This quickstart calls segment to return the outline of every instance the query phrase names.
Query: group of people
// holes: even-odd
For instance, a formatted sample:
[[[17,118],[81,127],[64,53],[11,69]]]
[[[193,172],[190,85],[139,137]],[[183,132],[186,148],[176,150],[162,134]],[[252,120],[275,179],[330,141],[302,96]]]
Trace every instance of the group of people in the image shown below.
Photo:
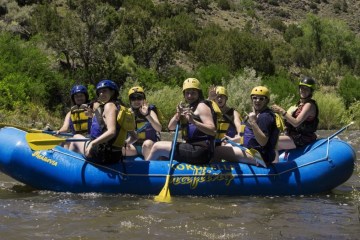
[[[258,156],[268,165],[278,161],[278,151],[305,146],[318,138],[316,134],[319,110],[316,103],[312,98],[315,87],[315,81],[309,77],[304,77],[299,83],[299,91],[300,99],[296,106],[295,110],[290,112],[277,105],[269,106],[270,98],[269,89],[264,86],[258,86],[252,89],[250,95],[253,110],[244,117],[240,116],[239,112],[227,105],[228,96],[225,86],[210,87],[207,100],[203,94],[200,83],[196,78],[189,78],[184,81],[182,89],[184,100],[176,106],[176,110],[167,127],[169,131],[174,131],[178,126],[182,136],[182,141],[175,144],[172,156],[176,161],[194,164],[203,164],[222,161],[241,162],[256,165]],[[132,87],[128,93],[130,108],[125,108],[118,99],[120,89],[112,80],[101,80],[96,87],[96,99],[90,103],[87,88],[81,85],[74,86],[71,91],[71,99],[74,105],[66,116],[63,126],[59,129],[58,133],[70,131],[75,134],[73,138],[83,138],[87,136],[92,140],[84,142],[75,141],[64,147],[82,154],[89,160],[106,164],[119,161],[124,156],[133,156],[142,155],[144,160],[169,160],[172,149],[172,141],[161,141],[160,134],[162,127],[156,106],[149,104],[146,100],[146,96],[143,88],[139,86]],[[277,127],[275,114],[279,114],[285,120],[286,130],[282,135]],[[124,120],[118,116],[125,114],[132,116]]]

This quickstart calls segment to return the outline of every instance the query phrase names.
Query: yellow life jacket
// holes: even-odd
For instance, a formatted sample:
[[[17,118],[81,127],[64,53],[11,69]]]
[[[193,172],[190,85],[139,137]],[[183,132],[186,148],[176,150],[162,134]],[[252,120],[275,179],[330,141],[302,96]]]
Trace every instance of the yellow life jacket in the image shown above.
[[[90,119],[86,114],[86,109],[84,105],[79,106],[76,105],[72,107],[70,113],[70,127],[73,133],[76,134],[85,134],[89,133]]]
[[[119,109],[119,112],[117,116],[117,122],[120,127],[120,129],[115,140],[113,144],[113,146],[119,147],[123,147],[126,139],[128,131],[134,131],[136,126],[135,121],[135,115],[131,109],[121,105]]]

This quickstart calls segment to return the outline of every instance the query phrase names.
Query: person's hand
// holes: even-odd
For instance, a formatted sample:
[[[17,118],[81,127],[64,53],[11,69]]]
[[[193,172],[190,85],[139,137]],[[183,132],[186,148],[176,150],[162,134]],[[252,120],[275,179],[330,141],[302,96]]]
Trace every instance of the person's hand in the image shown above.
[[[271,106],[271,110],[275,112],[276,113],[281,113],[285,110],[283,109],[279,106],[275,104]]]
[[[217,96],[216,91],[216,87],[215,85],[211,85],[210,87],[209,85],[208,94],[208,99],[211,100],[215,100]]]
[[[183,115],[184,115],[186,119],[189,123],[194,123],[194,120],[193,115],[194,115],[191,109],[192,108],[188,108],[184,109],[182,116]]]
[[[256,123],[257,117],[257,113],[256,115],[255,111],[251,112],[248,114],[248,121],[250,125],[254,125],[252,124]]]
[[[150,114],[149,105],[145,99],[143,103],[143,104],[139,109],[140,113],[144,116],[148,116]]]
[[[90,118],[92,118],[94,114],[94,110],[89,106],[88,105],[85,109],[85,115]]]
[[[90,158],[92,157],[91,152],[92,147],[93,149],[93,142],[92,141],[86,146],[85,151],[84,153],[85,157]]]

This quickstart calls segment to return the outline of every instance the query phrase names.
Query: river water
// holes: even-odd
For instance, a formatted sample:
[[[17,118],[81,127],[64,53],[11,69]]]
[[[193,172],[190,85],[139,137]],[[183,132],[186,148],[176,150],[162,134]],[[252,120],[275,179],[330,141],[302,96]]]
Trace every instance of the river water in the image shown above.
[[[358,161],[356,170],[351,178],[344,184],[326,194],[305,196],[263,197],[252,196],[246,197],[173,197],[173,203],[167,204],[154,202],[152,196],[85,194],[58,193],[46,191],[34,191],[0,172],[0,239],[161,239],[360,239],[360,196],[353,193],[354,188],[360,191],[359,165],[360,149],[359,131],[347,131],[338,136],[342,139],[348,141],[356,149]],[[328,136],[335,131],[320,131],[319,136]]]

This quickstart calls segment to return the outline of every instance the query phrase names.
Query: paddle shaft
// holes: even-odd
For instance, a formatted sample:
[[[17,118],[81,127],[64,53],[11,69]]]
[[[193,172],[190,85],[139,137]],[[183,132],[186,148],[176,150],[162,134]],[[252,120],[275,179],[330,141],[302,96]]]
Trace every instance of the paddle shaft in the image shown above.
[[[179,125],[181,124],[177,123],[176,127],[175,134],[172,144],[171,153],[170,157],[169,166],[168,175],[170,175],[171,171],[172,164],[174,156],[175,149],[178,136],[179,129]]]
[[[165,183],[162,189],[158,195],[154,198],[154,200],[160,202],[164,202],[168,203],[171,202],[171,197],[169,188],[169,184],[171,175],[171,170],[174,157],[175,147],[176,149],[176,144],[178,136],[180,122],[177,122],[174,139],[173,140],[171,150],[169,165],[169,167],[165,182]]]
[[[24,127],[16,125],[6,124],[0,123],[0,128],[5,127],[13,127],[27,132],[34,133],[44,133],[54,135],[69,136],[73,136],[73,134],[71,133],[62,133],[56,134],[56,131],[42,130],[35,129],[31,129]]]

